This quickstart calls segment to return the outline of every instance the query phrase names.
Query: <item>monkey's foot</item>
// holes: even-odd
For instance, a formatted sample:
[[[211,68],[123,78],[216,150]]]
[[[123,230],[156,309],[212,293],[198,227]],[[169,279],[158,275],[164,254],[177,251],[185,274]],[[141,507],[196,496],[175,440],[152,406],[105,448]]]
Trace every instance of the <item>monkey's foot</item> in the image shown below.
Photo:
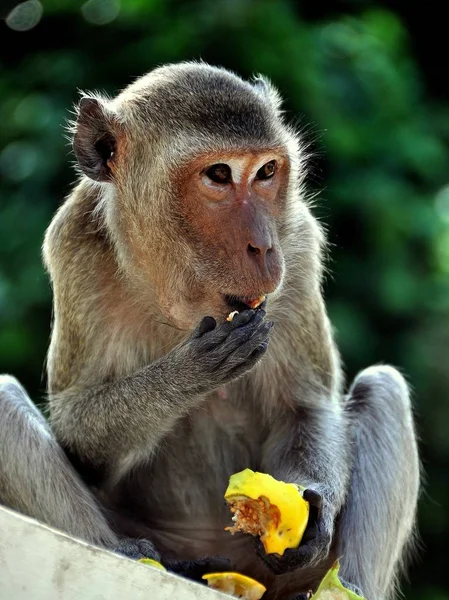
[[[204,557],[194,560],[172,560],[162,561],[167,570],[178,575],[198,582],[207,585],[207,583],[202,578],[203,575],[208,573],[230,571],[231,570],[231,562],[229,559],[221,557]]]
[[[155,547],[150,541],[143,539],[136,539],[127,538],[120,540],[119,545],[114,550],[114,552],[121,554],[129,558],[137,560],[143,558],[149,558],[159,562],[161,561],[161,556],[158,552]]]

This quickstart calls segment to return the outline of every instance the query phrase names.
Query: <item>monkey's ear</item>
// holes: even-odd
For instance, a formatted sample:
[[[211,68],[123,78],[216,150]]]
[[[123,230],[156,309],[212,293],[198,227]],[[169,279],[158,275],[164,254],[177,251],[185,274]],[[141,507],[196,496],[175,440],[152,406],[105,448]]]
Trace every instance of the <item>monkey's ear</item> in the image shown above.
[[[97,98],[85,96],[81,98],[77,110],[77,117],[74,130],[73,148],[79,167],[83,173],[93,180],[101,182],[111,181],[114,156],[116,149],[116,136],[114,132],[114,117],[110,110]]]

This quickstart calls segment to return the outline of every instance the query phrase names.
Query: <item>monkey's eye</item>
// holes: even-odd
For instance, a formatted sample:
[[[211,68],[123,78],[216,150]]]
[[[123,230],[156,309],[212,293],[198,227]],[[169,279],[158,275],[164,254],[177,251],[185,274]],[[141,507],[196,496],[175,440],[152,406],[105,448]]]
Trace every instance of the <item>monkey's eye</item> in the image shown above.
[[[215,164],[208,168],[205,172],[206,176],[211,180],[216,183],[221,184],[226,184],[232,182],[231,175],[231,170],[229,166],[225,164]]]
[[[265,180],[271,178],[274,174],[276,170],[276,161],[272,160],[261,167],[257,172],[256,176],[256,180]]]

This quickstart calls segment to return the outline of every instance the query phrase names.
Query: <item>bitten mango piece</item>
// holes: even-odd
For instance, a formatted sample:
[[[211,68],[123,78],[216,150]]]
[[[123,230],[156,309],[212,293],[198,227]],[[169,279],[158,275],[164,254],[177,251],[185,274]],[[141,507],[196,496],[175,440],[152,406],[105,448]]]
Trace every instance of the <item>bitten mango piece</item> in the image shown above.
[[[299,488],[296,484],[278,481],[269,475],[246,469],[231,476],[224,496],[233,514],[234,526],[225,528],[233,534],[239,531],[260,537],[267,554],[275,553],[282,555],[287,548],[297,548],[304,533],[309,518],[309,503],[303,499]]]
[[[212,573],[203,575],[202,578],[206,580],[209,587],[245,600],[258,600],[262,597],[266,590],[264,586],[255,580],[239,573],[233,572],[224,572],[220,573]]]
[[[263,303],[265,299],[265,295],[263,295],[259,297],[252,300],[247,300],[246,302],[249,307],[253,309],[257,308],[258,307]]]
[[[365,599],[344,587],[338,577],[339,568],[340,566],[338,560],[327,573],[323,579],[316,593],[311,598],[311,600],[365,600]]]
[[[153,559],[147,558],[138,559],[138,562],[151,566],[158,569],[166,571],[166,568],[159,562]]]
[[[236,314],[239,314],[239,311],[233,311],[226,317],[226,321],[231,322]]]

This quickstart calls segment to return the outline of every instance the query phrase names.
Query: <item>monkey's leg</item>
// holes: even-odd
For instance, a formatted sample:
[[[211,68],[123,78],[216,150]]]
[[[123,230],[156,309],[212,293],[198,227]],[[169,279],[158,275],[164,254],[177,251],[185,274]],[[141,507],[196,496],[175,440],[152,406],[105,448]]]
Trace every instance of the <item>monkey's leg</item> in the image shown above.
[[[347,410],[353,427],[355,459],[348,497],[341,515],[338,530],[338,554],[341,558],[341,575],[343,579],[360,587],[367,600],[383,600],[390,597],[394,592],[395,579],[403,563],[407,548],[412,540],[419,487],[419,463],[413,419],[407,384],[399,372],[389,366],[376,366],[365,370],[358,375],[350,389]]]
[[[15,378],[3,374],[0,378],[0,503],[86,541],[110,547],[116,546],[116,538],[99,509],[94,498],[85,486],[69,462],[56,440],[43,416],[31,401],[23,388]]]

